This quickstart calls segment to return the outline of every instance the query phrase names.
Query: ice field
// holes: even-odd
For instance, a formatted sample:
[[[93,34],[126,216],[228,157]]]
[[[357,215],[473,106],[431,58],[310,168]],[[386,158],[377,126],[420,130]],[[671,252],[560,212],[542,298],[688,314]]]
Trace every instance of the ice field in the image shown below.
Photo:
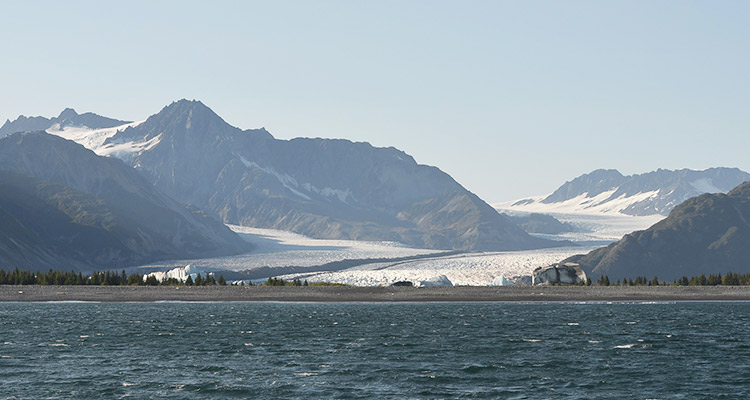
[[[246,271],[266,267],[272,268],[293,266],[310,267],[322,265],[333,261],[392,258],[422,255],[430,258],[408,261],[371,263],[333,272],[303,272],[285,275],[281,273],[275,276],[287,279],[299,278],[314,282],[331,282],[362,286],[372,286],[387,285],[397,281],[408,280],[416,283],[444,276],[454,285],[489,285],[497,275],[509,278],[530,274],[534,268],[552,264],[572,255],[588,252],[592,247],[572,247],[510,252],[476,253],[429,257],[430,254],[436,255],[442,251],[410,248],[394,242],[365,242],[345,240],[328,240],[314,239],[286,231],[229,226],[244,238],[255,245],[254,251],[242,255],[218,258],[171,261],[151,264],[142,267],[164,270],[190,265],[201,270],[217,270]]]

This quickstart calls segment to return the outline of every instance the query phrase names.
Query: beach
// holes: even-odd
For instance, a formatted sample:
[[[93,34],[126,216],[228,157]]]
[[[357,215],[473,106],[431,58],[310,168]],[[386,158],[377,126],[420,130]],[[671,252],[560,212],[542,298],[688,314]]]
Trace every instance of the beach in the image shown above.
[[[187,301],[210,302],[237,301],[258,302],[262,301],[285,302],[481,302],[506,301],[526,302],[597,301],[739,301],[750,300],[750,287],[746,286],[597,286],[543,286],[539,287],[525,286],[483,287],[460,286],[448,287],[348,287],[341,286],[309,287],[286,286],[282,287],[258,286],[249,287],[231,286],[174,287],[166,286],[23,286],[1,285],[0,290],[0,302],[59,302],[66,301],[121,302]]]

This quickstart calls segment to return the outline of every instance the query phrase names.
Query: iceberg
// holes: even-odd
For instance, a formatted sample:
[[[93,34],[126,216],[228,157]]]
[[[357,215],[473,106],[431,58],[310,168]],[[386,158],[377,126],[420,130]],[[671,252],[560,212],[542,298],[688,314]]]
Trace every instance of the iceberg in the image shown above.
[[[426,280],[420,281],[417,286],[423,287],[438,286],[453,286],[453,284],[444,274],[439,276],[433,277]]]
[[[501,275],[499,276],[498,276],[493,279],[492,286],[513,286],[516,284],[515,283],[507,279],[502,275]]]

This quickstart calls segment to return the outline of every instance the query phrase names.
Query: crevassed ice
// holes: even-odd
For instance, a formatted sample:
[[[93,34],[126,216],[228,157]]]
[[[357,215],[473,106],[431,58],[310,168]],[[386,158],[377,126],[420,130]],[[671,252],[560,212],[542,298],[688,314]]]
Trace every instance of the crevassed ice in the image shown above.
[[[72,126],[60,127],[60,125],[56,124],[47,129],[46,132],[80,144],[89,149],[94,151],[98,154],[97,150],[103,147],[105,141],[116,134],[117,132],[122,131],[130,127],[134,127],[139,125],[146,121],[138,121],[115,127],[98,129],[91,129],[85,126],[78,127]]]

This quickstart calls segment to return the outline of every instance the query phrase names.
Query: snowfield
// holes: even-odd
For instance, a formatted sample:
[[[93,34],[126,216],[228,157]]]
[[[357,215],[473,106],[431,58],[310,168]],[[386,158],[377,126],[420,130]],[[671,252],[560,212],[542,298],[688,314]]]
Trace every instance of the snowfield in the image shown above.
[[[589,198],[585,194],[564,202],[545,204],[540,201],[548,196],[539,196],[527,199],[528,201],[522,204],[516,201],[492,204],[497,211],[511,215],[523,215],[533,213],[539,213],[552,216],[560,221],[569,223],[575,227],[577,231],[553,235],[533,234],[536,236],[556,240],[569,240],[584,246],[602,246],[620,239],[626,234],[640,230],[644,230],[667,217],[658,214],[642,216],[634,216],[621,213],[619,211],[630,205],[632,201],[641,201],[657,192],[651,192],[631,197],[621,202],[611,201],[601,204],[601,202],[610,196],[612,192],[606,192],[598,196]]]
[[[620,239],[626,234],[636,231],[646,229],[665,218],[660,215],[638,216],[632,216],[621,214],[580,214],[546,213],[563,222],[569,223],[576,227],[577,231],[553,235],[533,234],[537,236],[557,240],[569,240],[584,246],[603,246]],[[513,211],[499,209],[499,211],[513,214]]]
[[[530,213],[539,213],[552,215],[557,214],[596,215],[605,215],[615,216],[626,215],[620,212],[635,204],[659,196],[658,190],[636,194],[637,195],[627,196],[623,195],[614,199],[609,199],[618,189],[613,189],[595,196],[589,197],[587,192],[563,202],[545,203],[541,201],[550,195],[530,197],[522,200],[518,200],[494,204],[493,207],[499,210],[506,210]]]
[[[217,258],[168,261],[146,265],[142,267],[157,267],[163,269],[183,267],[189,264],[194,266],[236,271],[252,270],[264,267],[309,266],[315,266],[348,259],[391,258],[438,253],[438,250],[409,248],[399,243],[391,242],[369,242],[363,241],[315,239],[290,232],[268,229],[252,228],[233,225],[227,225],[243,238],[255,246],[251,252],[241,255]]]
[[[426,285],[444,281],[443,276],[454,285],[490,285],[496,277],[501,275],[507,278],[530,275],[534,268],[558,262],[572,255],[588,252],[591,247],[573,247],[514,252],[472,253],[447,256],[440,256],[441,251],[411,248],[392,242],[363,242],[347,240],[328,240],[314,239],[290,232],[229,225],[232,229],[257,247],[252,252],[242,255],[218,258],[172,261],[150,264],[142,267],[164,270],[184,268],[188,264],[193,269],[217,272],[223,270],[244,271],[267,267],[283,267],[290,266],[313,267],[331,262],[352,259],[393,258],[420,255],[424,255],[429,258],[409,261],[366,264],[334,272],[305,272],[274,276],[286,279],[306,279],[310,282],[330,282],[361,286],[373,286],[388,285],[398,281],[410,281],[420,285],[422,281]],[[166,276],[186,275],[183,270],[176,270]]]
[[[104,142],[109,138],[115,135],[117,132],[122,131],[130,127],[135,127],[146,121],[139,121],[110,128],[95,129],[91,129],[85,126],[81,127],[69,126],[61,128],[59,124],[56,124],[46,130],[47,133],[61,137],[67,140],[70,140],[82,145],[100,155],[106,156],[111,155],[110,149],[112,145],[104,146]]]

